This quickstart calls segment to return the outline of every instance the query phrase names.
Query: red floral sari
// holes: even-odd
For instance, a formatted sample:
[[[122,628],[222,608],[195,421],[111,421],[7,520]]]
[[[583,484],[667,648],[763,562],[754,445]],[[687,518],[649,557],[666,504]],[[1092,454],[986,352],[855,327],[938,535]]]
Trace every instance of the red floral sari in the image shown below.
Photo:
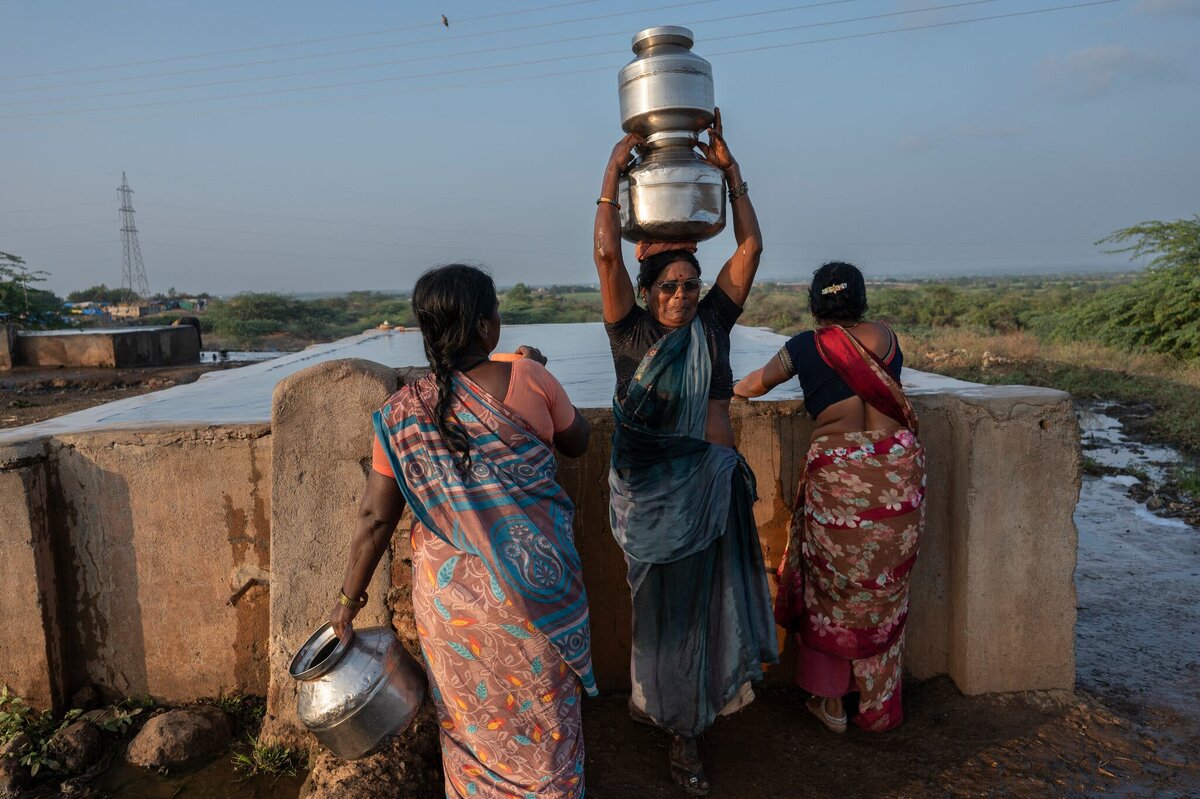
[[[864,729],[881,733],[902,723],[900,655],[908,606],[908,586],[924,518],[924,450],[917,436],[918,420],[902,390],[878,358],[839,326],[816,330],[817,351],[861,399],[904,426],[899,429],[824,435],[812,440],[798,488],[787,548],[779,570],[780,585],[776,600],[776,621],[796,636],[800,651],[797,679],[803,687],[820,696],[841,696],[856,689],[860,695],[859,712],[853,721]]]

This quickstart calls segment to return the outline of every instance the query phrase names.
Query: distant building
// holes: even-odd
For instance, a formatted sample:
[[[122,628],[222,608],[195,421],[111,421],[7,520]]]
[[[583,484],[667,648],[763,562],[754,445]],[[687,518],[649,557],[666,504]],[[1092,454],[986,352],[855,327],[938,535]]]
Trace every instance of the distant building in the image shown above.
[[[128,305],[120,304],[111,306],[108,311],[112,318],[117,319],[136,319],[156,313],[162,310],[161,306],[156,304],[146,304]]]

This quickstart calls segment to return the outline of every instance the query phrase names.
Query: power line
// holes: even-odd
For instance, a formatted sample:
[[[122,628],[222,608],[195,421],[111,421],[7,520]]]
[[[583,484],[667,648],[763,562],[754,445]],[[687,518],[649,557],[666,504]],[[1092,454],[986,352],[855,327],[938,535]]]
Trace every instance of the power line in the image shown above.
[[[1112,4],[1123,0],[1094,0],[1092,1],[1010,13],[884,30],[723,51],[704,54],[709,58],[786,48],[798,47],[923,30],[940,28]],[[593,53],[584,55],[433,73],[422,75],[296,88],[187,100],[168,101],[106,108],[80,109],[0,116],[1,120],[123,110],[127,109],[288,93],[388,82],[472,71],[485,70],[604,55],[609,53]],[[391,92],[373,92],[337,96],[334,101],[427,92],[533,80],[613,70],[621,66],[610,64],[605,66],[510,77],[456,84],[443,84]],[[187,115],[263,110],[271,108],[299,106],[330,102],[329,97],[282,103],[257,104],[226,108],[199,110],[182,114]],[[136,119],[165,119],[181,115],[149,115]],[[130,117],[124,117],[117,121],[131,121]],[[922,10],[938,10],[938,6]],[[21,130],[9,128],[3,131]]]
[[[0,89],[0,93],[26,92],[159,78],[194,73],[238,68],[396,48],[419,44],[521,31],[534,27],[543,27],[674,8],[680,4],[653,7],[601,17],[588,17],[524,27],[400,43],[375,47],[296,56],[286,58],[201,67],[192,69],[138,76],[128,76],[47,86]],[[266,80],[395,65],[444,58],[457,57],[575,42],[606,37],[629,37],[628,29],[618,31],[547,40],[537,42],[449,53],[441,53],[408,59],[376,62],[306,71],[133,91],[123,93],[97,94],[76,97],[41,99],[8,104],[26,104],[30,102],[53,102],[137,93],[161,91],[262,80]],[[861,1],[857,0],[823,0],[779,8],[685,21],[679,24],[691,26],[738,20]]]
[[[100,80],[47,86],[0,89],[4,93],[35,91],[58,88],[167,76],[251,66],[258,66],[319,58],[325,58],[434,43],[525,31],[600,20],[713,3],[719,0],[688,0],[670,4],[613,13],[531,24],[503,29],[461,34],[442,35],[434,38],[313,54],[307,54],[226,65],[215,65],[154,75],[104,79]]]
[[[303,40],[290,42],[192,54],[114,64],[81,67],[58,71],[10,76],[0,76],[0,80],[13,80],[55,76],[59,75],[171,62],[250,52],[299,46],[310,44],[380,35],[441,26],[440,20],[408,26]],[[570,0],[572,1],[543,6],[457,19],[456,24],[555,9],[560,8],[595,3],[601,0]]]
[[[946,27],[1047,13],[1111,4],[1123,0],[1093,0],[1093,1],[996,15],[915,26],[812,40],[739,49],[707,54],[710,58],[725,55],[741,54],[760,51],[818,44],[891,34]]]
[[[0,116],[1,120],[33,117],[66,115],[143,108],[264,96],[393,82],[526,66],[615,55],[615,51],[606,50],[497,64],[491,64],[413,74],[307,86],[272,89],[211,97],[162,100],[105,108],[91,108],[44,111]],[[818,22],[797,26],[788,26],[749,33],[733,34],[715,38],[726,39],[788,31],[804,28],[825,27],[889,17],[926,13],[994,2],[999,0],[967,0],[961,2],[837,20]],[[1119,0],[1100,0],[1100,2],[1116,2]]]

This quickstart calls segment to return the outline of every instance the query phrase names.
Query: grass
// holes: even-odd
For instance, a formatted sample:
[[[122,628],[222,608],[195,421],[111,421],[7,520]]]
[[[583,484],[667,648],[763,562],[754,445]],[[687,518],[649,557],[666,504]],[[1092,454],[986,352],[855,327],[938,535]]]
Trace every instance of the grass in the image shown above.
[[[228,694],[203,702],[219,708],[231,716],[238,731],[250,734],[257,734],[265,714],[266,707],[265,698],[261,696],[241,694]]]
[[[1176,469],[1174,475],[1174,479],[1182,491],[1197,500],[1200,500],[1200,468],[1194,467],[1184,466]]]
[[[1130,405],[1151,405],[1156,411],[1146,419],[1128,425],[1132,432],[1192,452],[1200,452],[1200,366],[1159,355],[1131,353],[1088,342],[1059,343],[1042,341],[1026,333],[989,335],[962,329],[948,329],[933,331],[910,331],[905,336],[906,366],[985,384],[1023,384],[1054,388],[1071,393],[1076,399],[1102,399]]]
[[[244,780],[263,775],[273,777],[286,776],[295,776],[299,757],[298,752],[286,746],[267,744],[256,737],[247,736],[248,750],[234,753],[232,760],[235,770],[241,774]]]

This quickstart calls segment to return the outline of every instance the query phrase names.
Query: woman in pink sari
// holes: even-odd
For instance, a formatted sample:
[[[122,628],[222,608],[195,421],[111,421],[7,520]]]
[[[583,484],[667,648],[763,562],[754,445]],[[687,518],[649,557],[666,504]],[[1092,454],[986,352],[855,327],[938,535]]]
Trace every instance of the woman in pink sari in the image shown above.
[[[453,264],[427,271],[415,284],[412,300],[430,366],[430,375],[400,389],[374,414],[375,450],[345,575],[329,621],[342,636],[367,600],[365,590],[406,505],[412,512],[413,610],[433,702],[439,721],[447,799],[582,799],[585,793],[580,696],[597,693],[591,665],[588,604],[573,534],[574,505],[556,480],[557,452],[577,457],[587,449],[590,430],[536,350],[522,346],[518,360],[490,358],[501,336],[498,303],[492,279],[476,267]]]
[[[848,723],[842,697],[855,690],[860,695],[855,725],[876,733],[897,727],[903,720],[901,701],[903,632],[907,616],[909,579],[916,557],[924,514],[925,469],[917,419],[898,381],[903,357],[896,336],[886,324],[863,320],[867,307],[863,275],[851,264],[831,261],[816,271],[810,288],[810,307],[817,326],[792,338],[768,364],[739,381],[734,390],[739,397],[758,397],[794,376],[798,376],[815,428],[798,489],[776,600],[776,621],[795,636],[798,649],[797,683],[813,695],[807,707],[829,730],[844,732]]]

